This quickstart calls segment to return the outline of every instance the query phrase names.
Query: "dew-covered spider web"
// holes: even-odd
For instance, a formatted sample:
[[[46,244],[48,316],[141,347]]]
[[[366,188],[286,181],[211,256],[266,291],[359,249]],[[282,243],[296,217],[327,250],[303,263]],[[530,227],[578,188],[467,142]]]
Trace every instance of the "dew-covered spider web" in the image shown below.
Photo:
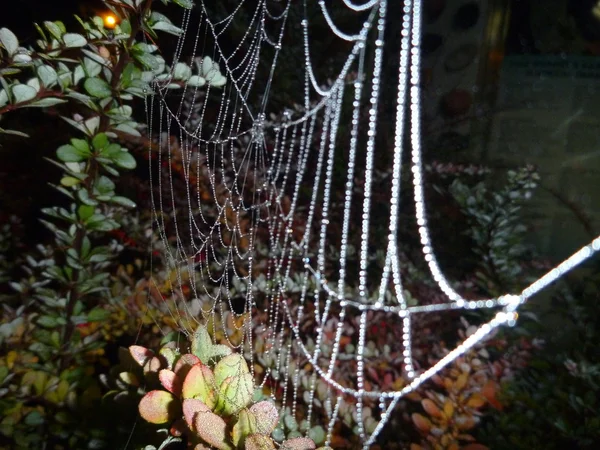
[[[256,385],[269,387],[273,399],[293,416],[324,428],[329,443],[343,405],[353,405],[359,437],[365,449],[375,442],[398,401],[502,325],[514,325],[520,305],[600,249],[599,237],[530,285],[494,299],[468,300],[456,291],[439,266],[428,228],[420,131],[420,64],[421,0],[407,1],[393,10],[386,0],[315,1],[311,0],[242,0],[215,5],[199,0],[194,8],[185,11],[170,74],[154,81],[155,92],[147,104],[149,136],[162,136],[150,170],[155,220],[166,262],[175,275],[171,289],[181,294],[184,283],[192,289],[170,313],[185,331],[192,332],[193,323],[208,321],[250,360]],[[462,309],[489,309],[491,319],[434,365],[415,364],[411,350],[419,329],[410,328],[416,316]],[[415,219],[423,255],[435,282],[446,298],[445,302],[408,304],[402,286],[399,229],[411,225],[400,223],[401,173],[412,178]],[[407,382],[390,389],[364,382],[371,361],[366,346],[370,330],[383,322],[401,332],[402,339],[395,343]],[[382,123],[381,110],[395,108],[395,120]],[[382,96],[384,84],[395,86],[394,97]],[[350,346],[346,334],[349,321],[356,325]],[[389,161],[389,177],[378,169],[381,160]],[[375,412],[367,427],[364,412],[366,407]],[[182,173],[185,183],[176,185],[175,169]],[[175,79],[186,80],[184,88],[174,89]],[[381,135],[389,137],[387,146],[379,145]],[[381,255],[379,264],[372,255]]]

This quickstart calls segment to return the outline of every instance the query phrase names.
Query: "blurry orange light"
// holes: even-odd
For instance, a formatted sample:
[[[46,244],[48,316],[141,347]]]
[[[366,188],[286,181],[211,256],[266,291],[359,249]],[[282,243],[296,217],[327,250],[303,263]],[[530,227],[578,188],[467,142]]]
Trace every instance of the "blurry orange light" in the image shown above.
[[[104,24],[106,28],[114,28],[117,23],[117,20],[115,16],[109,14],[104,16]]]

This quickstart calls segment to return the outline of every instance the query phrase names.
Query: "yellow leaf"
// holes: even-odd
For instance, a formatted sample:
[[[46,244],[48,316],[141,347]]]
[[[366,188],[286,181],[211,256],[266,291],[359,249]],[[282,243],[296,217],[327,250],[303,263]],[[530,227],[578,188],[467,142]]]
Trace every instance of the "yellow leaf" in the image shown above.
[[[17,352],[13,350],[14,351],[9,351],[6,357],[7,365],[8,369],[12,369],[16,360],[18,356]]]
[[[444,405],[443,411],[446,418],[450,418],[453,416],[454,410],[454,405],[453,405],[451,400],[449,399],[447,399],[444,404]]]
[[[486,404],[486,400],[484,396],[480,394],[476,393],[471,396],[467,402],[467,406],[472,408],[476,408],[476,409],[480,408]]]
[[[456,381],[454,384],[455,389],[459,391],[463,389],[466,385],[468,380],[468,374],[463,372],[458,376]]]

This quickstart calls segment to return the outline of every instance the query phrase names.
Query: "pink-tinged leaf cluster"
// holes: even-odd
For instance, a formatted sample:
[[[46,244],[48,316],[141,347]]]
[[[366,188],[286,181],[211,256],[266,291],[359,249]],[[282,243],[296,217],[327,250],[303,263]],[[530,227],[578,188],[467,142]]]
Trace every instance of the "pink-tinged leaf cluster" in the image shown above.
[[[152,424],[167,425],[171,439],[185,436],[191,447],[196,450],[215,448],[219,450],[233,450],[237,448],[271,450],[277,449],[271,436],[279,421],[279,415],[276,406],[267,400],[253,404],[254,381],[244,357],[213,344],[205,330],[196,333],[192,347],[194,353],[181,354],[172,346],[167,345],[160,350],[157,357],[152,351],[140,346],[129,347],[129,355],[140,366],[147,381],[154,382],[162,388],[147,392],[139,403],[139,411],[142,418]],[[283,442],[280,448],[292,450],[315,450],[315,443],[307,438],[296,438]],[[215,365],[212,369],[206,362]]]

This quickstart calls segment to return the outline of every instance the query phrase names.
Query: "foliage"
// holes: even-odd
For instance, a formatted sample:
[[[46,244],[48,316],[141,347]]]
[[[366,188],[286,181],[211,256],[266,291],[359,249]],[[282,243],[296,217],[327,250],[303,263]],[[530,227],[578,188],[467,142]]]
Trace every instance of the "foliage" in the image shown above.
[[[254,397],[262,397],[261,391],[255,392],[253,377],[243,356],[238,353],[233,353],[230,347],[220,344],[214,345],[205,326],[200,325],[194,334],[190,346],[191,353],[179,353],[176,342],[165,343],[156,356],[152,351],[140,346],[131,346],[127,355],[135,362],[129,365],[136,371],[119,373],[119,379],[136,388],[142,384],[140,380],[144,379],[146,389],[150,389],[139,402],[140,417],[151,423],[168,427],[158,431],[168,436],[158,448],[163,448],[169,443],[185,441],[188,447],[198,450],[205,448],[205,444],[221,450],[230,450],[234,448],[257,449],[275,449],[275,445],[270,436],[276,428],[279,418],[276,405],[266,400],[252,402]],[[283,442],[280,447],[292,450],[317,448],[310,439],[298,437]]]
[[[571,280],[570,286],[564,285],[553,296],[550,307],[540,314],[540,320],[525,323],[527,332],[544,339],[545,345],[541,351],[535,352],[529,364],[515,376],[504,384],[500,399],[505,406],[503,412],[491,415],[479,434],[480,441],[488,443],[491,448],[532,449],[557,449],[568,448],[589,449],[596,448],[600,438],[600,367],[597,356],[597,344],[599,337],[600,316],[597,304],[598,275],[578,280]],[[596,274],[598,268],[596,264],[593,268]]]
[[[115,181],[121,172],[136,168],[136,159],[120,142],[123,136],[140,136],[140,124],[132,117],[134,100],[152,93],[151,82],[157,82],[171,90],[186,85],[200,87],[209,84],[219,87],[226,83],[216,64],[208,57],[198,60],[194,69],[181,61],[170,68],[150,40],[156,39],[159,31],[177,35],[182,32],[163,15],[151,10],[151,0],[118,0],[105,4],[119,20],[113,29],[107,29],[99,16],[86,20],[76,17],[82,28],[80,32],[69,32],[61,21],[47,21],[37,28],[39,35],[35,48],[22,46],[16,36],[7,28],[0,29],[0,119],[7,113],[28,108],[40,108],[51,114],[57,114],[72,127],[73,136],[56,150],[56,159],[47,159],[62,172],[61,180],[52,187],[64,197],[68,205],[45,208],[42,223],[53,234],[53,245],[39,245],[37,254],[26,255],[20,268],[26,277],[10,284],[15,293],[4,298],[0,342],[0,393],[0,442],[18,448],[44,445],[48,448],[102,448],[111,438],[110,426],[102,426],[109,416],[99,409],[101,393],[96,372],[107,365],[103,337],[114,340],[116,336],[104,335],[95,327],[111,317],[109,284],[115,258],[124,247],[109,235],[121,226],[117,220],[123,209],[135,207],[135,203],[126,197],[117,194]],[[0,134],[28,137],[20,131],[0,128]],[[189,9],[193,4],[187,0],[171,1]],[[3,262],[3,273],[13,269]]]

